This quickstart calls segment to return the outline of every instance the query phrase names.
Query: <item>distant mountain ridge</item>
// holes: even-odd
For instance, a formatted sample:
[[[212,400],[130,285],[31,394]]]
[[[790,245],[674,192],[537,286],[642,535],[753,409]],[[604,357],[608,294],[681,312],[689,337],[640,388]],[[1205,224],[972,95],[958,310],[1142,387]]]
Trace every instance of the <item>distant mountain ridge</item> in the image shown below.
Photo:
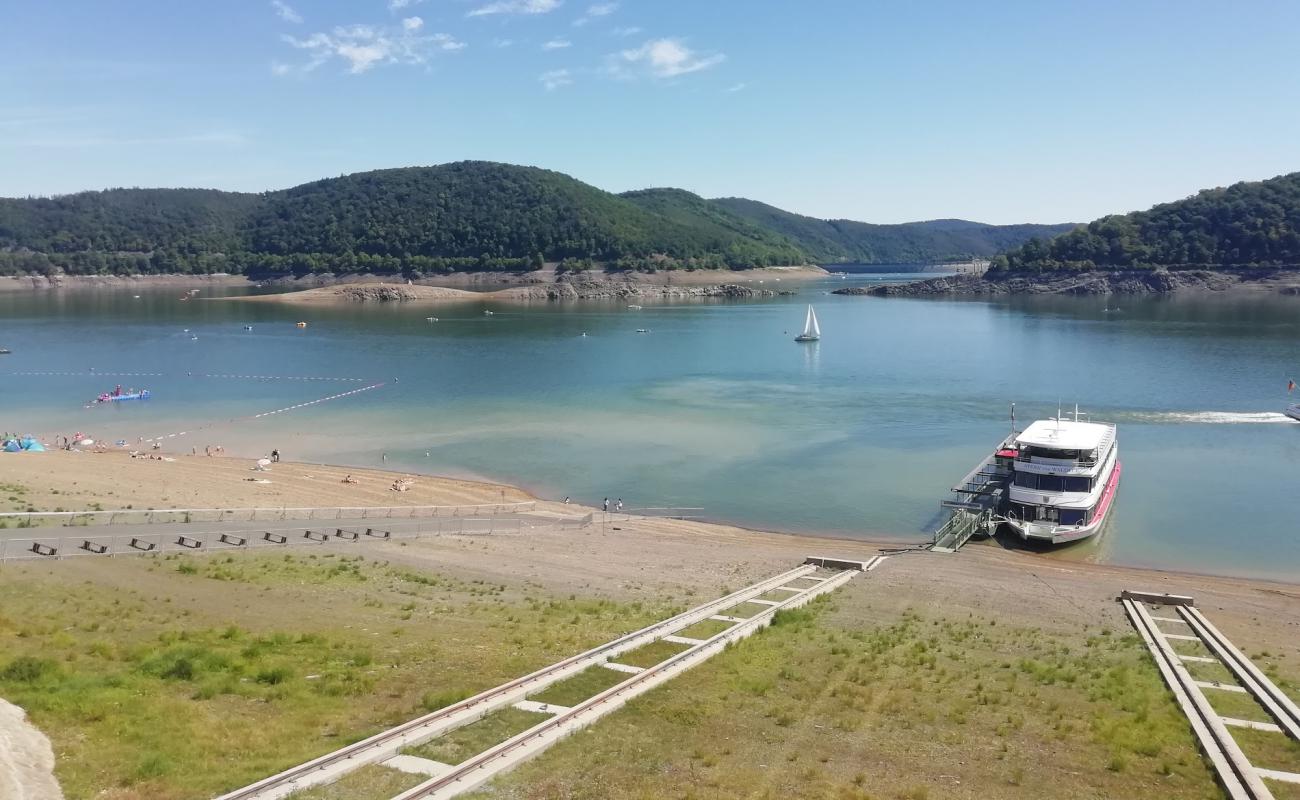
[[[846,220],[827,220],[795,214],[758,201],[741,198],[721,198],[711,201],[756,224],[783,234],[819,263],[905,264],[938,262],[990,257],[1035,237],[1053,236],[1074,229],[1074,224],[1039,224],[993,225],[954,219],[949,219],[893,224],[875,224]]]
[[[711,201],[681,189],[649,189],[614,195],[555,171],[497,163],[468,161],[433,166],[379,170],[320,180],[277,192],[243,193],[201,189],[109,189],[48,198],[0,199],[0,274],[64,272],[70,274],[254,273],[259,274],[357,273],[418,274],[478,270],[527,270],[555,261],[566,269],[747,268],[817,262],[893,263],[952,260],[984,256],[1063,226],[990,226],[957,220],[877,226],[844,221],[815,220],[752,201],[733,199]]]
[[[1257,182],[1240,182],[1227,187],[1208,189],[1182,200],[1156,205],[1149,210],[1103,217],[1050,240],[1032,239],[995,259],[995,271],[1014,270],[1030,271],[1114,269],[1230,269],[1300,266],[1300,171]]]

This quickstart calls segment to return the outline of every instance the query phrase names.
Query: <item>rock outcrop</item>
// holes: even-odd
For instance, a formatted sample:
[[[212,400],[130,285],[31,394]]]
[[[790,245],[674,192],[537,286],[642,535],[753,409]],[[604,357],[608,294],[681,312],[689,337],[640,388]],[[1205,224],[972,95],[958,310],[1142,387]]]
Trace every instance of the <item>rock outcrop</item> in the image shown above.
[[[1101,271],[1027,274],[992,273],[981,276],[955,275],[903,284],[868,287],[851,287],[835,290],[838,295],[904,296],[1046,294],[1087,295],[1122,294],[1164,294],[1187,291],[1222,291],[1239,288],[1250,288],[1291,293],[1300,282],[1300,272],[1287,270],[1265,270],[1222,272],[1210,270],[1167,271],[1163,270]]]

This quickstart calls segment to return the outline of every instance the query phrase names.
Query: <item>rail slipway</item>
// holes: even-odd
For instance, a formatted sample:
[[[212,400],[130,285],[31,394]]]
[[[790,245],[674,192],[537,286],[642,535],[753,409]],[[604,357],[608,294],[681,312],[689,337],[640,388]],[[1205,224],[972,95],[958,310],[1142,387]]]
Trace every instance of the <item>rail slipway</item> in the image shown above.
[[[277,800],[307,787],[333,782],[364,765],[380,764],[429,778],[393,799],[449,798],[468,791],[540,753],[559,740],[622,707],[630,699],[648,691],[716,655],[729,645],[765,628],[781,610],[797,608],[878,566],[885,558],[879,556],[864,562],[811,557],[805,564],[522,677],[224,795],[216,800]],[[532,727],[454,766],[403,752],[509,707],[549,715]],[[627,675],[624,680],[569,707],[529,700],[542,690],[593,666],[605,666]],[[617,658],[652,642],[672,641],[686,648],[645,669],[620,664]],[[733,617],[724,612],[782,587],[790,594],[749,617]],[[708,619],[724,619],[730,626],[705,640],[674,636],[679,632]],[[787,586],[800,579],[813,585],[804,588]]]

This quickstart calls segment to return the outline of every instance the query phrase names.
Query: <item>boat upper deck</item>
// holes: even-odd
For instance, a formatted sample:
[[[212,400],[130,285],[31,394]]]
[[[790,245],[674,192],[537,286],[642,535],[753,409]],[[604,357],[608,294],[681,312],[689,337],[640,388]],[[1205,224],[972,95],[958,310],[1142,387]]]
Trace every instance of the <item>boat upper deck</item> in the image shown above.
[[[1098,449],[1114,436],[1115,425],[1109,424],[1075,421],[1063,419],[1048,419],[1035,421],[1016,437],[1016,443],[1022,447],[1033,447],[1045,450],[1090,452]]]

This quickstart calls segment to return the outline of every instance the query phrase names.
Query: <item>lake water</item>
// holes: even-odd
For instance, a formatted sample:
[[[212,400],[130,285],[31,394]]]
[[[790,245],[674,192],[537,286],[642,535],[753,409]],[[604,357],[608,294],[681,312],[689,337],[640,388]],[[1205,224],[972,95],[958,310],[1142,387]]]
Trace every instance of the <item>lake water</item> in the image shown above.
[[[82,430],[108,440],[188,433],[165,440],[173,451],[220,443],[233,453],[258,456],[277,446],[288,459],[380,466],[426,472],[488,477],[592,504],[621,497],[628,507],[699,507],[705,517],[788,531],[925,540],[949,488],[1008,432],[1011,401],[1022,425],[1077,403],[1095,419],[1119,422],[1124,475],[1115,515],[1101,541],[1066,553],[1142,565],[1299,579],[1300,565],[1300,427],[1281,416],[1287,378],[1300,375],[1300,297],[903,299],[830,296],[828,289],[898,276],[856,276],[800,285],[799,296],[735,302],[651,304],[634,311],[619,303],[312,308],[197,300],[179,302],[179,291],[77,291],[0,294],[0,367],[0,427],[51,435]],[[85,401],[117,384],[152,389],[151,401],[85,408]],[[808,301],[816,304],[825,339],[814,345],[794,344]],[[382,387],[261,418],[253,416],[381,383]]]

